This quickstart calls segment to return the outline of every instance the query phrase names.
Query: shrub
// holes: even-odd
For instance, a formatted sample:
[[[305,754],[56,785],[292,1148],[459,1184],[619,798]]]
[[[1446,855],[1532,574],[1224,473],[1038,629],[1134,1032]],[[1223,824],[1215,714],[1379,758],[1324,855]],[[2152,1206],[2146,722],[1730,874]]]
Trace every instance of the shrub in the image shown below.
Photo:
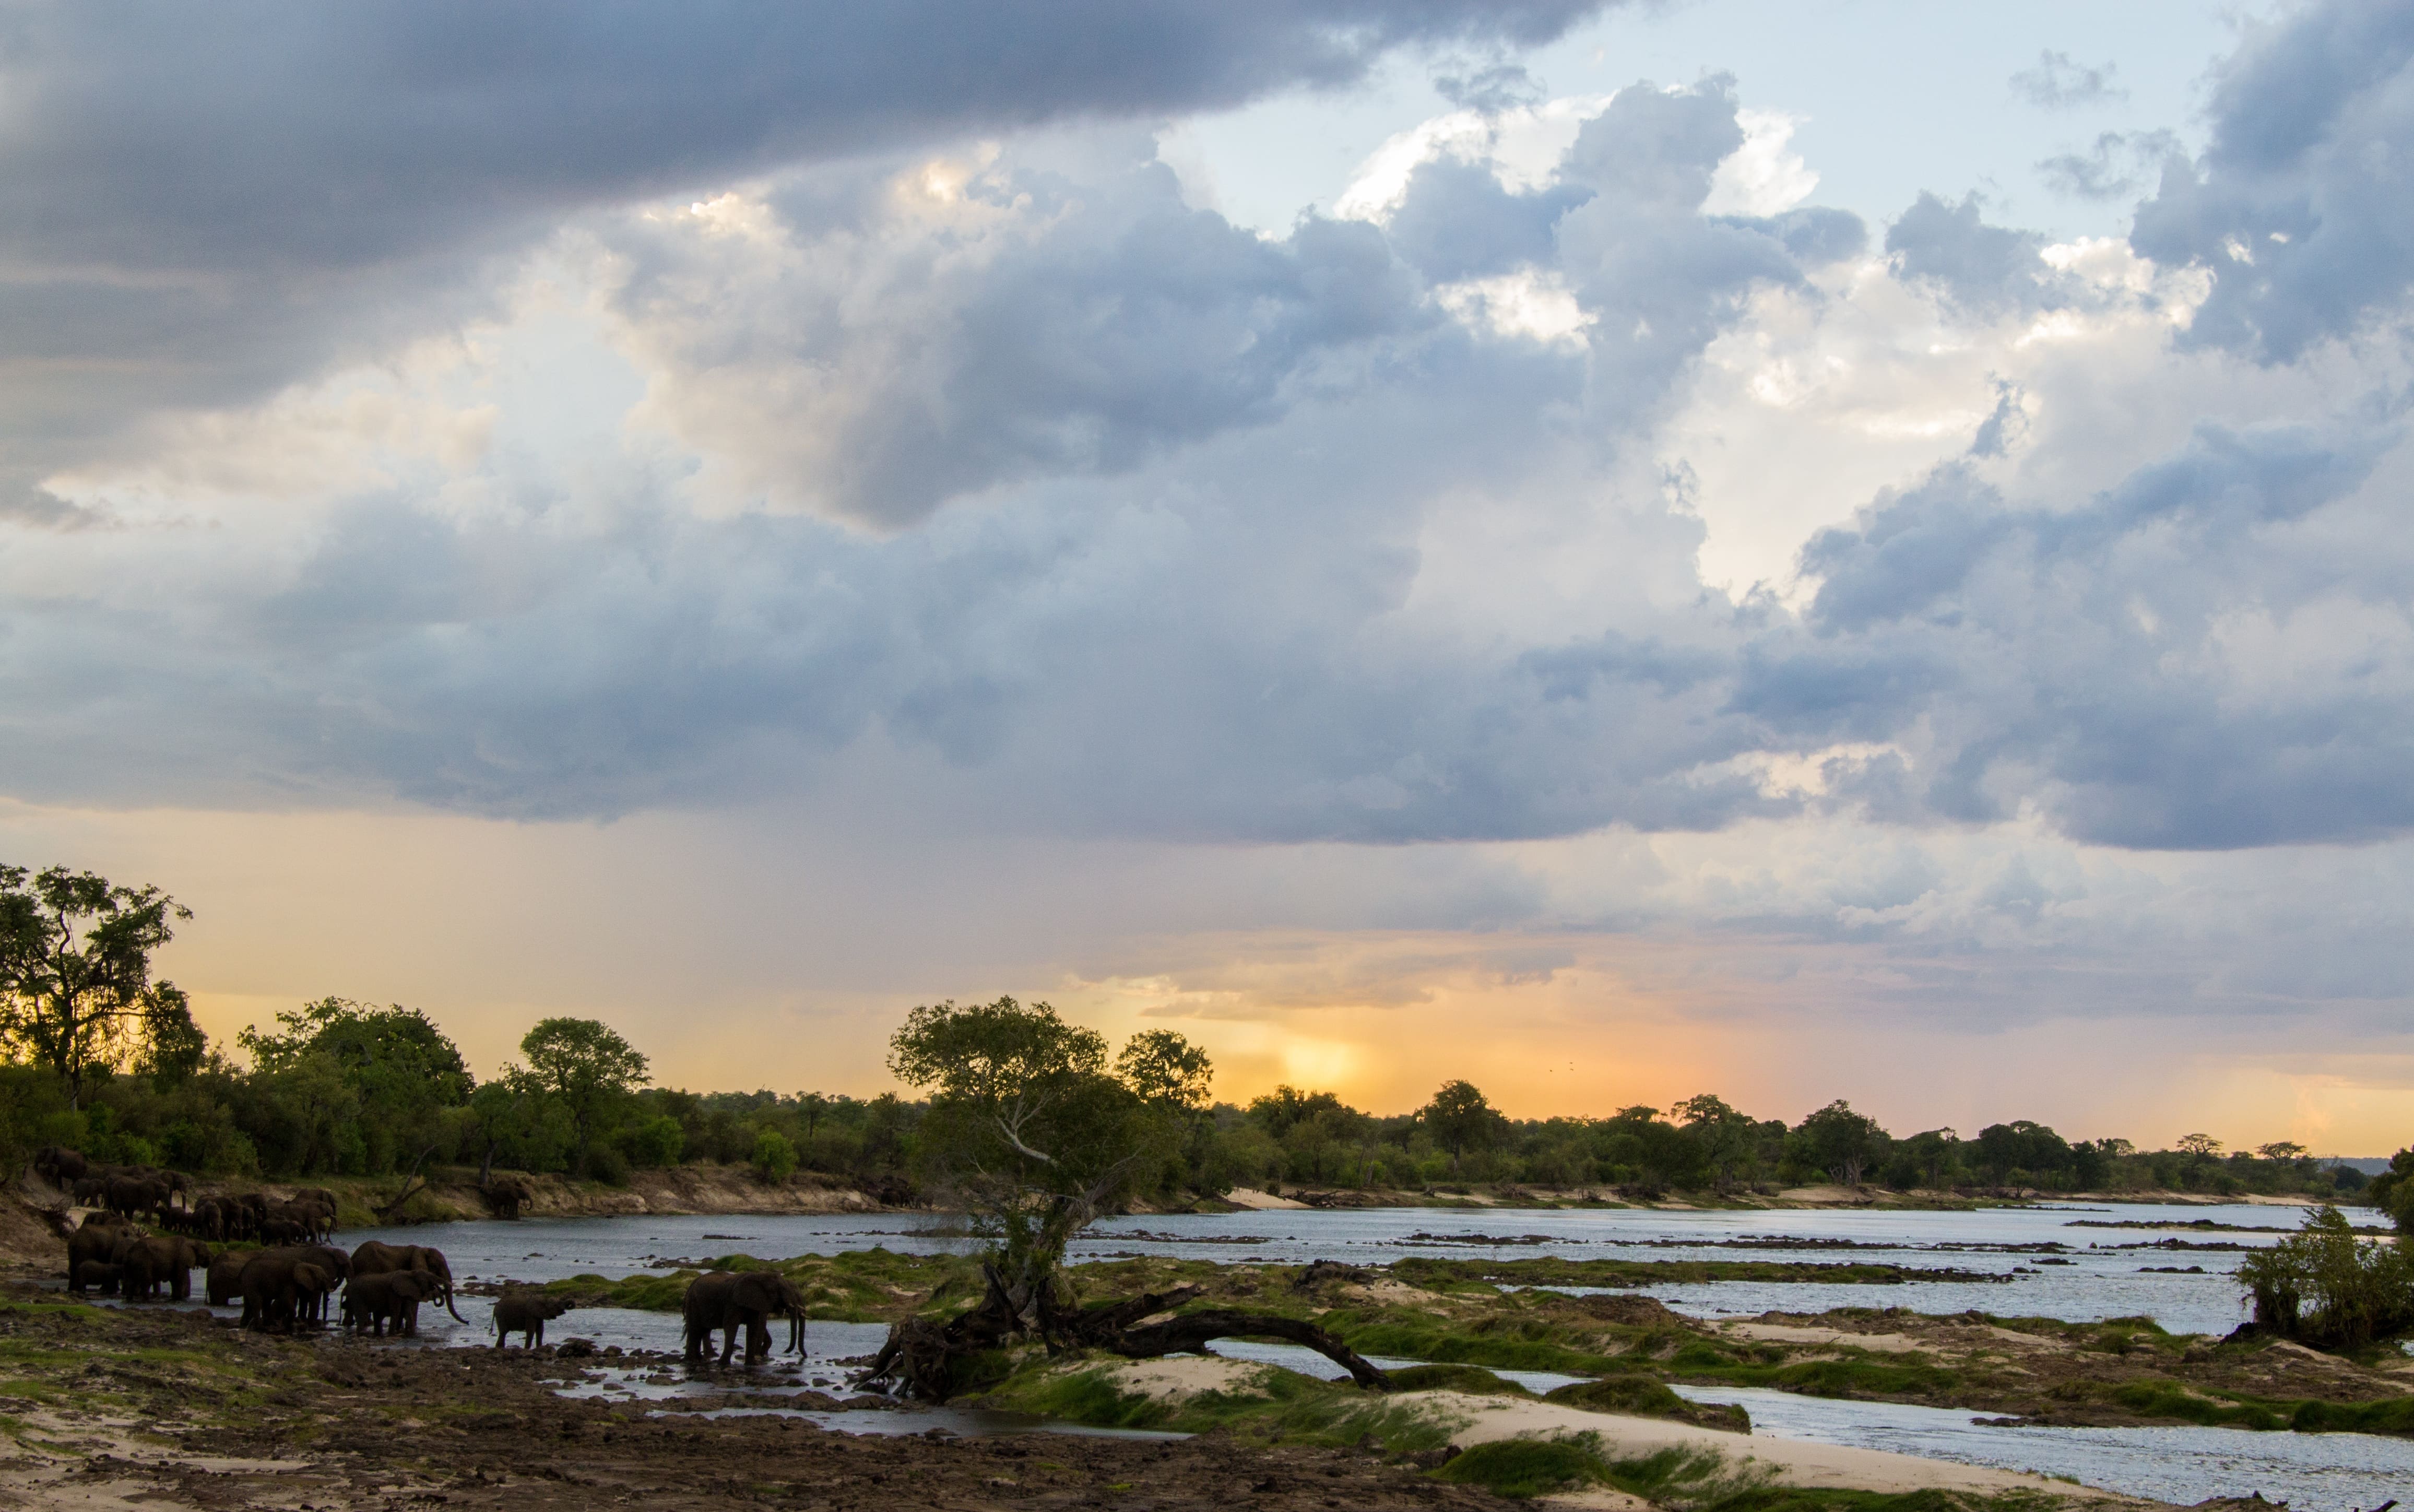
[[[757,1136],[752,1152],[751,1162],[757,1176],[771,1183],[783,1181],[796,1171],[797,1161],[797,1153],[792,1144],[777,1130],[766,1130]]]
[[[2254,1300],[2257,1327],[2289,1339],[2333,1349],[2361,1347],[2414,1327],[2414,1255],[2406,1245],[2363,1244],[2336,1207],[2326,1205],[2309,1212],[2300,1232],[2265,1250],[2247,1255],[2235,1273]]]

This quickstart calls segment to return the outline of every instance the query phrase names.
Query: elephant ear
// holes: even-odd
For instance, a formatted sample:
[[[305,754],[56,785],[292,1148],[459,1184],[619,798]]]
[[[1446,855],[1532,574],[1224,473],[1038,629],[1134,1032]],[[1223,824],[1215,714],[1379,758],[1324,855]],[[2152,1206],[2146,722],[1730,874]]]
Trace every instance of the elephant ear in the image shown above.
[[[750,1272],[738,1278],[735,1289],[735,1299],[738,1305],[753,1310],[774,1311],[782,1310],[782,1292],[785,1280],[773,1272]]]

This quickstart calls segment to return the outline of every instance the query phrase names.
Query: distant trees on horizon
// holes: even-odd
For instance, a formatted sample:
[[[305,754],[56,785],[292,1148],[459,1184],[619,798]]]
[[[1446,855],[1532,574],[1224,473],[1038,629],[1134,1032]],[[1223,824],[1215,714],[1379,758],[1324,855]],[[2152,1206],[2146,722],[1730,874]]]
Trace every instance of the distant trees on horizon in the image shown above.
[[[236,1037],[247,1066],[207,1045],[173,984],[152,979],[151,957],[187,913],[156,888],[119,888],[87,873],[0,869],[0,1156],[22,1161],[41,1145],[71,1145],[97,1159],[226,1175],[393,1175],[430,1160],[626,1181],[631,1170],[700,1160],[745,1166],[774,1181],[801,1170],[876,1185],[890,1196],[930,1173],[922,1101],[803,1092],[693,1092],[652,1086],[648,1057],[601,1021],[561,1016],[542,1021],[520,1041],[523,1061],[479,1084],[450,1039],[419,1010],[323,997]],[[2220,1141],[2192,1132],[2168,1151],[2140,1151],[2123,1139],[2072,1140],[2028,1119],[1989,1125],[1969,1139],[1947,1128],[1897,1137],[1840,1099],[1794,1122],[1756,1118],[1706,1091],[1662,1109],[1636,1104],[1601,1117],[1509,1118],[1468,1080],[1451,1080],[1417,1111],[1384,1116],[1353,1109],[1334,1092],[1281,1085],[1244,1105],[1209,1100],[1214,1070],[1205,1054],[1170,1030],[1149,1030],[1126,1043],[1108,1078],[1151,1102],[1185,1108],[1182,1137],[1153,1152],[1134,1188],[1155,1200],[1222,1193],[1236,1187],[1421,1190],[1472,1183],[1616,1190],[1630,1196],[1827,1183],[1945,1190],[2141,1190],[2351,1196],[2366,1184],[2358,1171],[2324,1169],[2302,1145],[2283,1142],[2225,1154]],[[2413,1165],[2380,1179],[2387,1192]]]

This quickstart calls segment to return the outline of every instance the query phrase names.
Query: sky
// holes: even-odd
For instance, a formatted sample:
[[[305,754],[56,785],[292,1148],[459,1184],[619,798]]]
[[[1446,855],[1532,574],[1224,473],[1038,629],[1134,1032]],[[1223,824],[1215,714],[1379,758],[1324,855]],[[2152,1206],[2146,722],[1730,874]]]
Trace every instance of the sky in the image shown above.
[[[1885,0],[1220,0],[485,6],[0,6],[0,859],[161,885],[195,913],[160,960],[216,1039],[327,994],[423,1009],[489,1074],[541,1016],[603,1017],[681,1086],[885,1091],[885,1038],[915,1003],[1016,995],[1116,1035],[1171,1026],[1209,1049],[1226,1099],[1292,1082],[1395,1113],[1466,1075],[1515,1115],[1601,1114],[1706,1091],[1789,1121],[1839,1096],[1900,1132],[2037,1117],[2072,1137],[2280,1139],[2364,1156],[2413,1142],[2414,550],[2404,524],[2414,203],[2414,6],[2355,0],[1946,7]]]

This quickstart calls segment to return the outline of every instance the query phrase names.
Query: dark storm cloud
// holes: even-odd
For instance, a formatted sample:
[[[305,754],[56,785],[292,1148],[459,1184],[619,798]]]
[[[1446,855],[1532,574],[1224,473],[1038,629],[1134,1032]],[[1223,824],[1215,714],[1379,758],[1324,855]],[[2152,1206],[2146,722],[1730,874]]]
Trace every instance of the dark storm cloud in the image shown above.
[[[2284,22],[2259,30],[2220,72],[2213,101],[2211,146],[2196,163],[2174,158],[2164,169],[2158,192],[2138,208],[2132,239],[2139,253],[2168,264],[2196,263],[2213,271],[2215,287],[2193,325],[2192,339],[2246,352],[2267,362],[2289,362],[2312,343],[2350,334],[2375,314],[2399,306],[2414,273],[2414,8],[2393,0],[2329,0],[2292,11]]]
[[[239,405],[327,362],[488,307],[496,257],[518,249],[581,210],[821,158],[1042,122],[1215,109],[1293,86],[1343,86],[1403,45],[1527,45],[1555,37],[1603,0],[1183,0],[1140,6],[1115,0],[901,0],[888,4],[474,4],[454,0],[347,5],[29,4],[0,14],[0,315],[12,336],[0,378],[0,483],[36,473],[71,441],[153,407]]]

